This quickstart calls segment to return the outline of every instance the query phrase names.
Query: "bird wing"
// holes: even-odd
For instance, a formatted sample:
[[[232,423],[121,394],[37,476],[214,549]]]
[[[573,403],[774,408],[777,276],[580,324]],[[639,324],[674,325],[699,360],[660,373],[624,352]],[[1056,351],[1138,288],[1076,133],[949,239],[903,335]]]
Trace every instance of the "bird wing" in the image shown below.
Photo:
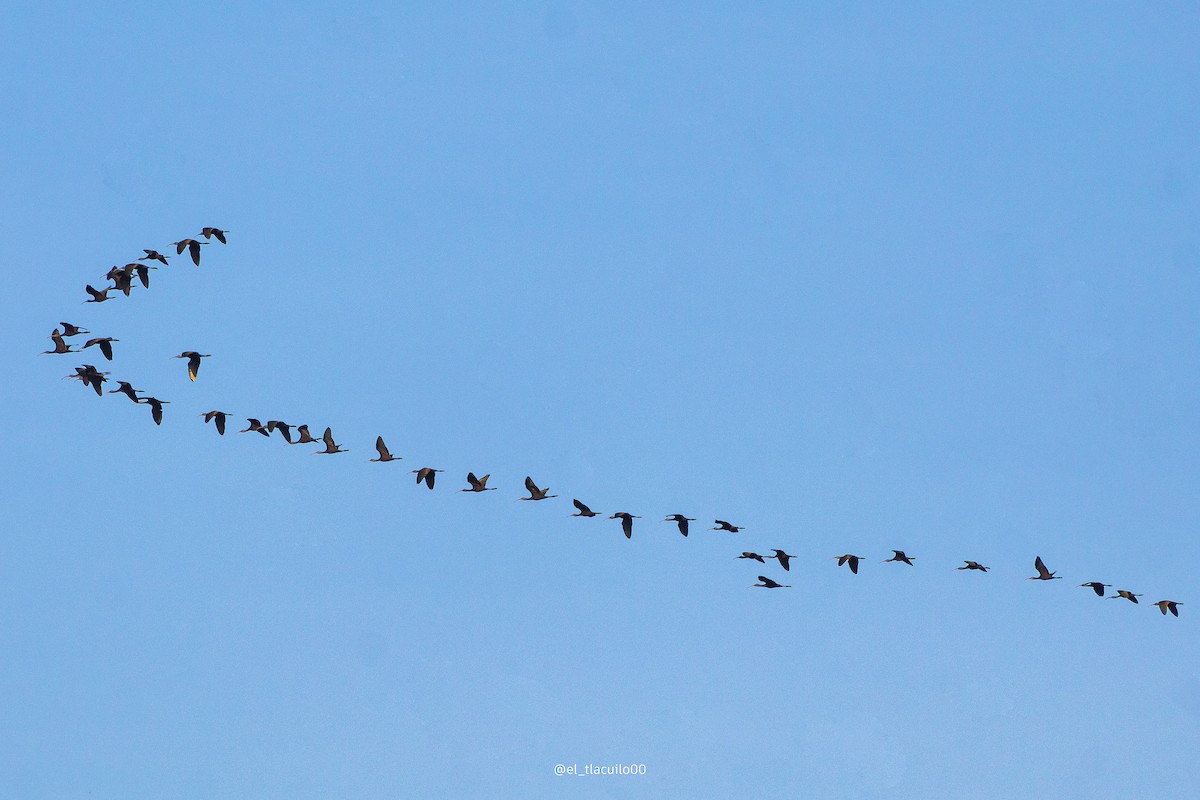
[[[322,438],[327,447],[331,449],[336,448],[336,445],[333,439],[330,427],[327,427],[324,433]]]
[[[532,494],[536,494],[539,490],[536,484],[532,480],[530,476],[526,476],[524,484],[526,489]]]
[[[390,458],[390,454],[381,436],[377,436],[376,447],[381,459],[387,460],[386,459]]]
[[[481,485],[481,482],[477,478],[473,472],[469,472],[467,476],[468,483],[473,487],[477,487]]]
[[[1035,559],[1035,569],[1038,573],[1040,577],[1048,577],[1050,574],[1039,555]]]
[[[573,504],[577,509],[579,511],[584,514],[590,514],[591,512],[590,508],[581,502],[577,499],[573,499]]]

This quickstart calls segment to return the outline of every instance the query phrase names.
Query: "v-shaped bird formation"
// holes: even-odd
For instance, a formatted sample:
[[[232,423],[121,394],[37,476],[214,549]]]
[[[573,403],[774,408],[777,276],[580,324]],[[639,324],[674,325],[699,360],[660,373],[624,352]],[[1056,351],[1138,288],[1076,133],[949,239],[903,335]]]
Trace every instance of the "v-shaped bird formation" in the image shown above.
[[[90,298],[84,303],[100,303],[120,297],[131,297],[132,290],[140,283],[140,291],[150,289],[149,270],[161,268],[144,262],[152,261],[167,267],[171,258],[155,249],[143,249],[144,255],[120,267],[113,266],[104,278],[112,283],[98,290],[88,283],[85,288]],[[324,444],[324,449],[311,451],[315,454],[339,454],[351,451],[335,441],[332,428],[327,426],[319,439],[311,435],[308,424],[297,425],[281,421],[245,417],[247,424],[239,433],[255,432],[268,439],[277,431],[286,444]],[[97,395],[121,393],[136,404],[148,406],[154,425],[161,425],[167,400],[140,394],[130,381],[117,380],[117,388],[104,392],[109,373],[85,363],[65,378],[78,380]],[[95,336],[76,349],[66,340],[92,332],[73,323],[61,321],[49,337],[54,348],[40,353],[51,355],[79,354],[94,345],[108,362],[114,359],[113,343],[121,340],[111,336]],[[201,248],[214,240],[225,246],[228,230],[204,226],[197,235],[205,240],[187,238],[171,243],[178,257],[186,250],[194,266],[200,267]],[[745,550],[735,557],[764,565],[772,558],[784,572],[790,572],[795,556],[775,547],[768,556]],[[1113,585],[1094,580],[1079,584],[1101,598],[1127,600],[1136,605],[1143,593],[1122,588],[1107,597],[1104,591]],[[211,358],[212,354],[188,350],[172,357],[186,360],[188,380],[197,382],[202,359]],[[525,476],[524,487],[528,494],[517,499],[525,501],[542,501],[559,497],[536,483],[531,476]],[[488,485],[491,473],[479,477],[472,471],[466,474],[467,487],[459,492],[482,493],[499,488]],[[634,521],[642,517],[623,510],[606,517],[619,522],[626,539],[633,537]],[[228,411],[212,410],[201,414],[204,424],[213,422],[218,435],[225,436]],[[444,470],[428,467],[411,470],[418,485],[424,483],[429,491],[435,489],[435,477]],[[866,557],[848,553],[832,557],[841,566],[857,576]],[[1039,555],[1035,557],[1033,566],[1035,573],[1026,580],[1047,581],[1063,578],[1048,568]],[[373,446],[379,457],[368,459],[373,463],[388,463],[403,460],[391,452],[380,435]],[[689,537],[689,523],[698,520],[676,512],[661,521],[673,523],[681,537]],[[894,549],[891,557],[881,562],[915,567],[916,558],[902,550]],[[1180,601],[1164,599],[1151,604],[1163,614],[1178,617]],[[568,516],[584,518],[604,516],[578,499],[571,500],[577,512]],[[746,528],[715,518],[711,531],[738,534]],[[755,588],[793,588],[767,576],[759,575]],[[991,568],[973,560],[964,560],[957,570],[987,573]]]

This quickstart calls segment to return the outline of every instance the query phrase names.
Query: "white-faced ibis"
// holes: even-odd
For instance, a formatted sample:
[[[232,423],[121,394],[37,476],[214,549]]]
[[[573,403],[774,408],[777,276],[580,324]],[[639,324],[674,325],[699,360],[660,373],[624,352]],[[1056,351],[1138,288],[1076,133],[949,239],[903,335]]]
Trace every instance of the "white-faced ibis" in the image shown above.
[[[1126,599],[1135,604],[1139,603],[1137,598],[1144,595],[1139,593],[1135,594],[1128,590],[1121,589],[1117,590],[1117,594],[1109,597],[1108,599]]]
[[[259,420],[255,418],[247,418],[248,426],[246,429],[242,429],[238,432],[257,432],[266,437],[270,437],[270,430]]]
[[[443,470],[425,467],[418,470],[412,470],[411,472],[416,475],[416,484],[424,482],[429,490],[433,490],[435,483],[435,477],[437,473],[443,472]]]
[[[97,396],[101,396],[103,392],[101,384],[107,381],[108,372],[101,372],[93,365],[86,364],[81,367],[76,367],[74,375],[64,376],[68,378],[80,380],[84,386],[91,386],[94,390]]]
[[[369,459],[370,462],[384,463],[394,461],[403,460],[392,455],[386,446],[381,436],[377,436],[375,447],[379,456],[378,458]]]
[[[771,558],[776,558],[782,568],[786,571],[790,571],[790,559],[796,556],[788,554],[784,551],[779,549],[773,549],[773,555],[766,557]]]
[[[1155,603],[1154,605],[1157,606],[1163,615],[1167,614],[1169,609],[1171,614],[1177,617],[1179,617],[1178,606],[1184,604],[1176,601],[1162,600]]]
[[[118,388],[106,393],[122,393],[135,403],[139,403],[141,402],[136,393],[139,391],[132,387],[130,383],[125,381],[118,381]]]
[[[64,354],[82,352],[79,350],[73,350],[68,343],[67,344],[56,328],[52,333],[50,337],[54,345],[54,349],[49,351],[44,351],[40,354]]]
[[[760,575],[758,578],[761,583],[753,584],[751,588],[757,587],[773,589],[774,588],[793,588],[789,585],[783,585],[765,576]]]
[[[205,227],[201,229],[201,234],[205,239],[209,239],[215,236],[216,239],[223,244],[227,243],[224,235],[230,231],[212,227]]]
[[[858,574],[858,568],[861,558],[855,555],[849,554],[834,557],[837,561],[838,567],[848,564],[850,569],[854,574]]]
[[[1046,567],[1039,555],[1035,559],[1035,570],[1039,573],[1026,579],[1031,580],[1044,580],[1061,579],[1061,576],[1056,576],[1055,572],[1050,572]]]
[[[631,539],[633,526],[633,520],[641,516],[633,515],[627,512],[618,512],[609,517],[609,519],[620,519],[623,532],[627,539]]]
[[[487,482],[491,474],[486,474],[481,478],[477,478],[473,472],[469,472],[467,476],[467,481],[470,487],[460,490],[463,492],[483,492],[489,490],[495,490],[495,487],[486,487]]]
[[[168,258],[162,254],[155,250],[149,249],[143,249],[145,256],[138,259],[139,261],[146,260],[155,260],[160,261],[163,265],[168,265]]]
[[[765,563],[765,558],[761,555],[753,552],[745,551],[736,558],[741,559],[749,559],[758,561],[760,563]]]
[[[279,420],[268,420],[265,425],[268,433],[278,430],[286,443],[290,444],[294,443],[291,434],[291,427],[289,424]]]
[[[347,452],[349,451],[341,448],[340,445],[336,444],[333,438],[330,427],[327,427],[323,435],[322,440],[326,446],[324,450],[320,451],[314,451],[314,454],[333,454]]]
[[[200,246],[207,243],[188,238],[176,242],[171,243],[177,247],[177,255],[183,253],[184,249],[187,249],[195,265],[198,267],[200,263]]]
[[[67,322],[59,322],[63,329],[61,336],[70,337],[82,334],[89,334],[91,331],[83,329],[77,326]]]
[[[906,555],[904,551],[898,550],[893,550],[893,558],[885,559],[883,563],[901,562],[911,566],[914,566],[911,559],[915,558]]]
[[[127,270],[119,267],[113,266],[108,272],[105,277],[113,282],[114,286],[109,288],[121,291],[125,296],[129,297],[132,286],[132,270]]]
[[[187,367],[190,380],[194,382],[196,379],[202,358],[211,357],[211,354],[201,354],[195,351],[185,351],[178,355],[172,358],[184,358],[188,359]]]
[[[163,414],[162,406],[169,403],[169,401],[162,401],[152,397],[144,397],[136,401],[142,404],[146,404],[151,406],[152,418],[156,425],[161,425]]]
[[[719,520],[715,520],[716,527],[715,527],[710,530],[717,530],[737,533],[745,528],[736,526],[726,521]]]
[[[677,523],[679,531],[684,537],[687,537],[689,532],[689,527],[688,523],[696,520],[693,518],[687,518],[680,514],[674,514],[665,518],[664,521]]]
[[[219,435],[224,435],[228,413],[214,410],[202,414],[205,424],[215,419],[215,425]]]
[[[107,294],[116,287],[107,287],[102,291],[97,290],[89,284],[84,287],[92,299],[84,301],[86,303],[100,303],[110,299]]]
[[[1097,581],[1092,581],[1080,585],[1082,588],[1091,588],[1098,597],[1104,597],[1104,589],[1112,585],[1102,583]]]
[[[535,484],[530,476],[526,476],[524,487],[530,492],[530,496],[519,498],[520,500],[535,501],[557,497],[557,495],[552,495],[548,494],[550,488],[541,489]]]
[[[594,511],[577,499],[573,499],[573,504],[578,510],[578,512],[570,515],[576,517],[593,517],[597,516],[599,512]]]
[[[987,573],[990,568],[977,562],[968,560],[964,562],[965,566],[955,568],[960,571],[967,570],[977,570]]]
[[[300,437],[291,443],[296,444],[319,443],[321,440],[312,437],[307,424],[303,425],[297,426],[296,430]]]
[[[111,337],[98,337],[90,339],[83,344],[83,350],[96,344],[104,356],[108,360],[112,361],[112,348],[111,343],[121,340]]]

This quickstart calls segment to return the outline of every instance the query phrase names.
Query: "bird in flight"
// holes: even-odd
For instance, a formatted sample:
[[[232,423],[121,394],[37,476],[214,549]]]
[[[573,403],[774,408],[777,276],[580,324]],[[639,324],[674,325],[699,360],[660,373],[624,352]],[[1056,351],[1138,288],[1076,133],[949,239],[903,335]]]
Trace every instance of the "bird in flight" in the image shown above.
[[[101,396],[103,392],[101,384],[107,381],[106,375],[111,373],[98,371],[94,365],[88,365],[86,364],[81,367],[76,367],[74,375],[64,376],[68,378],[80,380],[84,386],[91,386],[94,390],[97,396]]]
[[[177,255],[182,254],[185,249],[187,249],[195,265],[198,267],[200,263],[200,245],[207,244],[188,238],[175,242],[171,243],[177,247]]]
[[[333,454],[347,452],[349,451],[342,448],[334,442],[330,427],[327,427],[323,435],[322,440],[326,446],[325,450],[319,451],[314,451],[314,454]]]
[[[270,430],[259,420],[255,418],[247,418],[248,426],[246,429],[242,429],[238,432],[257,432],[266,437],[270,437]]]
[[[79,350],[73,350],[69,344],[65,342],[56,327],[50,337],[54,345],[54,350],[44,351],[40,354],[61,354],[82,352]]]
[[[577,499],[573,499],[573,504],[578,510],[578,512],[570,515],[576,517],[593,517],[597,516],[599,512],[594,511]]]
[[[495,489],[495,487],[487,487],[487,482],[491,474],[486,474],[481,478],[477,478],[473,472],[469,472],[467,476],[467,481],[470,487],[460,490],[463,492],[473,492],[477,493]]]
[[[664,521],[671,522],[676,522],[680,533],[685,537],[687,537],[689,532],[688,522],[696,520],[692,518],[687,518],[680,514],[674,514],[665,518]]]
[[[211,354],[201,354],[195,351],[185,351],[178,355],[172,358],[184,358],[188,359],[187,367],[190,380],[194,382],[196,379],[202,358],[211,357]]]
[[[848,564],[852,573],[857,574],[859,563],[861,559],[857,555],[846,554],[840,556],[834,557],[838,562],[838,567]]]
[[[394,461],[401,459],[392,455],[386,446],[381,436],[377,436],[375,447],[379,456],[378,458],[369,459],[370,462],[375,462],[382,463]]]
[[[63,329],[61,336],[70,337],[82,334],[87,334],[92,333],[89,331],[67,322],[59,322]]]
[[[1098,597],[1104,597],[1104,589],[1112,585],[1102,583],[1097,581],[1093,581],[1079,585],[1082,587],[1092,589]]]
[[[107,360],[112,360],[112,342],[121,341],[112,337],[96,337],[85,342],[83,349],[96,345],[98,345],[101,352]]]
[[[101,291],[97,290],[89,284],[85,287],[88,294],[93,298],[83,302],[88,303],[99,303],[104,302],[109,299],[108,293],[117,287],[107,287]]]
[[[726,521],[719,520],[715,520],[716,527],[713,527],[711,530],[727,531],[736,533],[744,529],[743,527],[735,526]]]
[[[292,442],[294,444],[319,443],[321,441],[312,437],[307,424],[298,426],[296,430],[299,434],[299,438]]]
[[[907,556],[902,550],[893,550],[894,556],[888,559],[885,559],[883,563],[900,562],[913,566],[911,559],[916,557]]]
[[[136,390],[129,382],[123,381],[118,381],[118,388],[106,393],[119,393],[123,394],[136,403],[140,403],[141,402],[136,393],[141,390]]]
[[[753,584],[752,588],[757,587],[773,589],[774,588],[793,588],[789,585],[783,585],[765,576],[758,576],[761,583]]]
[[[1128,590],[1122,589],[1117,590],[1117,594],[1109,597],[1108,599],[1126,599],[1135,604],[1139,604],[1137,598],[1144,595],[1139,593],[1135,594]]]
[[[1035,559],[1035,570],[1039,573],[1026,579],[1031,580],[1044,580],[1061,579],[1061,576],[1056,576],[1055,572],[1050,572],[1046,567],[1039,555]]]
[[[139,261],[148,260],[155,260],[160,261],[163,265],[168,265],[168,258],[162,254],[155,250],[147,249],[142,249],[146,255],[138,259]]]
[[[202,414],[205,424],[215,419],[215,425],[219,435],[224,435],[228,413],[214,410]]]
[[[291,433],[291,425],[279,420],[270,420],[265,425],[268,434],[278,429],[282,437],[288,444],[294,444]]]
[[[618,512],[609,517],[609,519],[621,519],[622,529],[626,538],[630,539],[632,535],[633,523],[633,519],[640,518],[639,516],[631,514],[627,512]]]
[[[435,475],[443,470],[425,467],[418,470],[410,471],[417,476],[416,480],[417,484],[424,482],[429,490],[433,490],[435,483]]]
[[[964,561],[965,566],[955,568],[960,571],[967,570],[977,570],[987,573],[990,568],[977,562],[967,560],[969,561]]]
[[[777,559],[781,567],[786,571],[790,571],[790,560],[796,556],[788,554],[784,551],[779,549],[773,549],[773,555],[766,557]]]
[[[138,403],[150,405],[151,407],[152,418],[156,425],[161,425],[163,414],[162,406],[170,401],[162,401],[152,397],[144,397],[137,400]]]
[[[520,500],[535,501],[556,497],[558,495],[548,495],[549,487],[541,489],[535,484],[530,476],[525,477],[525,489],[530,492],[530,496],[519,498]]]
[[[1167,600],[1160,600],[1153,605],[1157,606],[1163,615],[1167,614],[1169,609],[1171,614],[1177,617],[1180,615],[1176,606],[1183,605],[1180,602]]]
[[[761,555],[753,552],[745,551],[736,558],[741,559],[749,559],[758,561],[760,563],[765,563],[765,558]]]
[[[224,235],[230,231],[212,227],[204,227],[201,231],[201,235],[206,239],[216,238],[220,243],[225,244],[227,243]]]

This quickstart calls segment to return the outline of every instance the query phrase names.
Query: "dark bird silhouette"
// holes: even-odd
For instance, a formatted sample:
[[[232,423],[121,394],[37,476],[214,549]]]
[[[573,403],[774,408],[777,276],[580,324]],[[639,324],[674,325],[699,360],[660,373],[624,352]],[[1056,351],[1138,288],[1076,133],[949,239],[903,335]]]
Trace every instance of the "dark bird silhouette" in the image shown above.
[[[861,559],[857,555],[846,554],[834,558],[838,561],[838,567],[845,565],[843,564],[848,564],[852,573],[857,574],[859,563]]]
[[[968,560],[963,562],[966,565],[955,569],[960,571],[965,570],[976,570],[984,572],[988,572],[989,568],[977,562]]]
[[[633,526],[633,520],[641,516],[633,515],[627,512],[618,512],[609,517],[609,519],[620,519],[623,532],[627,539],[631,539]]]
[[[1162,600],[1155,603],[1154,605],[1158,607],[1161,613],[1165,616],[1170,610],[1170,613],[1177,617],[1179,617],[1178,606],[1184,604],[1176,601]]]
[[[765,563],[765,559],[763,555],[747,551],[745,551],[736,558],[741,559],[749,559],[758,561],[760,563]]]
[[[87,334],[92,333],[89,331],[67,322],[59,322],[63,329],[61,336],[70,337],[82,334]]]
[[[491,474],[486,474],[481,478],[477,478],[473,472],[469,472],[467,476],[467,481],[470,487],[460,490],[463,492],[483,492],[489,490],[495,490],[495,486],[490,488],[486,486],[487,482]]]
[[[266,437],[270,437],[270,430],[259,420],[255,418],[247,418],[248,426],[246,429],[242,429],[238,432],[257,432]]]
[[[779,549],[773,549],[773,555],[766,557],[771,558],[776,558],[782,568],[786,571],[790,571],[790,559],[796,556],[788,554],[784,551]]]
[[[92,299],[84,301],[86,303],[99,303],[104,302],[109,299],[108,293],[117,287],[107,287],[102,291],[97,290],[89,284],[85,287],[88,294],[91,295]]]
[[[137,401],[137,403],[151,405],[152,418],[156,425],[161,425],[163,414],[162,406],[170,401],[162,401],[152,397],[143,397]]]
[[[793,588],[789,585],[783,585],[765,576],[757,576],[762,583],[753,584],[751,588],[757,587],[773,589],[774,588]]]
[[[109,288],[118,290],[128,297],[132,286],[132,270],[127,270],[120,267],[113,266],[108,272],[105,277],[113,282],[114,286]]]
[[[688,523],[696,520],[693,518],[687,518],[680,514],[674,514],[665,518],[664,521],[672,522],[676,522],[680,533],[685,537],[687,537],[689,532],[689,527]]]
[[[1045,566],[1039,555],[1035,559],[1035,570],[1039,573],[1026,579],[1033,580],[1042,580],[1061,579],[1061,576],[1056,576],[1055,572],[1050,572]]]
[[[911,566],[914,566],[911,559],[916,557],[910,557],[905,554],[904,551],[898,550],[893,550],[894,556],[888,559],[885,559],[883,563],[901,562]]]
[[[144,288],[149,288],[149,270],[158,268],[138,263],[131,263],[126,265],[126,269],[136,273],[137,276]]]
[[[108,372],[100,372],[95,366],[86,364],[81,367],[75,367],[75,374],[66,376],[67,378],[80,380],[85,387],[89,386],[93,388],[97,396],[101,396],[103,392],[101,384],[107,381]]]
[[[579,517],[593,517],[597,516],[599,512],[594,511],[577,499],[573,499],[573,505],[578,509],[578,513],[571,514],[570,516]]]
[[[112,349],[111,342],[121,341],[112,337],[99,337],[90,339],[83,344],[83,350],[97,344],[101,352],[107,360],[112,360]]]
[[[1098,597],[1104,597],[1104,589],[1112,585],[1110,585],[1095,581],[1082,584],[1080,586],[1092,589]]]
[[[381,436],[377,436],[375,447],[379,456],[378,458],[369,459],[370,462],[384,463],[403,459],[401,459],[392,455],[386,446]]]
[[[150,260],[155,260],[160,261],[163,265],[168,265],[168,258],[162,254],[155,250],[147,249],[143,249],[145,256],[138,259],[139,261]]]
[[[1142,596],[1142,594],[1135,594],[1128,590],[1121,589],[1117,590],[1117,594],[1109,597],[1108,599],[1126,599],[1135,604],[1139,604],[1138,597]]]
[[[44,351],[40,354],[56,354],[77,353],[81,350],[73,350],[68,343],[67,344],[56,328],[52,333],[50,337],[54,345],[54,349],[49,351]]]
[[[200,266],[200,245],[207,244],[188,238],[175,242],[171,243],[177,247],[177,255],[183,253],[184,249],[187,249],[191,258],[196,266]]]
[[[342,448],[334,442],[330,427],[327,427],[323,435],[322,440],[326,446],[325,450],[319,451],[314,451],[314,454],[333,454],[347,452],[349,451]]]
[[[224,234],[228,233],[228,230],[223,230],[213,227],[203,227],[200,234],[206,238],[204,239],[209,239],[215,236],[216,239],[223,244],[227,243]]]
[[[732,532],[736,533],[744,529],[743,527],[735,526],[726,521],[719,520],[715,520],[716,527],[712,528],[712,530],[716,530]]]
[[[106,393],[119,393],[123,394],[136,403],[140,403],[141,402],[136,393],[139,391],[132,387],[130,383],[125,381],[118,381],[118,388]]]
[[[277,420],[269,420],[265,426],[268,432],[272,432],[278,430],[285,441],[289,444],[294,444],[291,433],[291,426],[287,423]]]
[[[185,351],[178,355],[172,358],[184,358],[188,359],[187,367],[190,380],[194,382],[196,379],[202,358],[211,357],[211,354],[200,354],[194,351]]]
[[[295,444],[318,443],[321,441],[320,440],[312,437],[307,424],[298,426],[296,430],[300,437],[291,443]]]
[[[525,480],[525,488],[530,492],[530,496],[519,498],[521,500],[529,500],[536,501],[556,497],[558,495],[548,495],[549,487],[542,489],[538,488],[529,475]]]
[[[219,434],[223,436],[225,432],[227,413],[215,410],[203,414],[205,425],[215,419],[216,428]]]
[[[444,472],[442,470],[425,467],[411,472],[417,476],[416,481],[418,485],[424,481],[429,490],[433,490],[435,483],[435,477],[437,473]]]

